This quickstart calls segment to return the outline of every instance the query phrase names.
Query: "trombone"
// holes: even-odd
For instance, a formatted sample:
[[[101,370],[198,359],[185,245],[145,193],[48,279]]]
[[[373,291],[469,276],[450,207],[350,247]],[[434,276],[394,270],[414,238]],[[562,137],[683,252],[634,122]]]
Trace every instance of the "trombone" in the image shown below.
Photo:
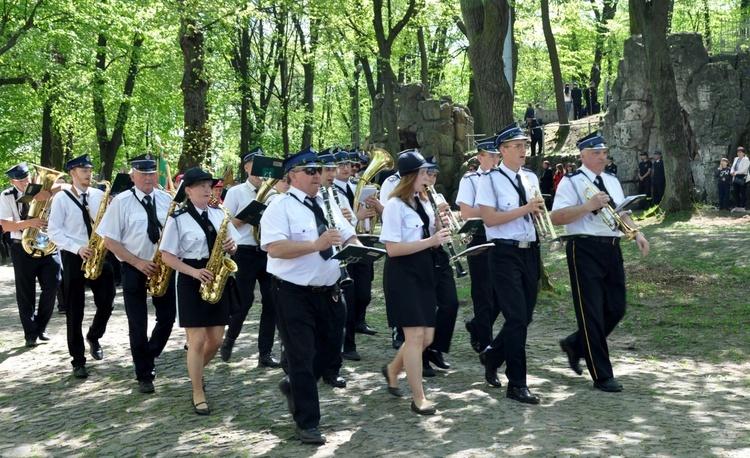
[[[561,244],[553,224],[552,224],[550,216],[545,204],[541,210],[532,213],[533,222],[540,238],[544,238],[551,242],[550,247],[550,252],[560,247]],[[532,198],[539,198],[543,197],[539,190],[536,186],[532,185],[531,188]]]
[[[598,213],[607,226],[613,231],[619,231],[623,233],[627,241],[629,241],[635,238],[639,230],[630,226],[625,222],[622,219],[618,213],[614,211],[610,205],[607,204],[599,210]],[[588,201],[601,191],[597,188],[594,187],[583,178],[580,180],[585,184],[586,188],[583,193],[586,201]]]

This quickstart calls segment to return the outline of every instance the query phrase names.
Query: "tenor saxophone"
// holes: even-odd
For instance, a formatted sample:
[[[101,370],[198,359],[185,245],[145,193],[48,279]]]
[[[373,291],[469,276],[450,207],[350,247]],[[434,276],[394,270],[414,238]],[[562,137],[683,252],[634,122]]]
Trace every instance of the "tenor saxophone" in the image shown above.
[[[111,190],[111,184],[107,181],[101,181],[97,185],[105,185],[105,190],[100,203],[95,220],[92,224],[92,232],[88,244],[88,248],[92,250],[92,254],[88,259],[83,262],[81,269],[84,273],[84,277],[91,280],[95,280],[101,275],[104,263],[106,259],[108,251],[104,243],[104,238],[99,235],[95,232],[106,210]]]
[[[213,280],[201,285],[199,291],[203,300],[214,305],[221,299],[228,277],[238,269],[237,264],[223,251],[223,244],[227,237],[231,216],[228,210],[219,204],[219,208],[224,211],[225,217],[222,222],[218,231],[214,245],[212,248],[208,262],[205,268],[211,271],[214,276]]]

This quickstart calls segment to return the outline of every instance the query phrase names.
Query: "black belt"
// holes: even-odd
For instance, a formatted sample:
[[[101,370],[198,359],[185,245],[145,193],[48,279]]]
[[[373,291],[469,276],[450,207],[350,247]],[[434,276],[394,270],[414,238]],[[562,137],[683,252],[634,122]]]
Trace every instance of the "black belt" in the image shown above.
[[[285,288],[294,290],[298,290],[306,292],[321,293],[332,291],[336,291],[340,288],[336,284],[328,286],[309,286],[299,285],[286,281],[275,276],[273,277],[279,284],[279,285]]]
[[[242,251],[266,253],[260,248],[262,247],[255,245],[238,245],[237,248],[238,251],[242,250]]]
[[[584,239],[587,241],[591,241],[611,245],[619,245],[621,238],[614,236],[604,236],[582,235],[578,235],[572,238],[577,239]]]
[[[182,262],[190,266],[191,267],[201,269],[205,267],[208,263],[209,258],[204,258],[199,260],[197,259],[182,259]]]
[[[508,245],[523,249],[534,247],[540,244],[537,242],[533,242],[519,241],[507,239],[493,239],[492,242],[496,245]]]
[[[12,243],[19,244],[23,243],[22,242],[22,240],[18,239],[12,239]]]

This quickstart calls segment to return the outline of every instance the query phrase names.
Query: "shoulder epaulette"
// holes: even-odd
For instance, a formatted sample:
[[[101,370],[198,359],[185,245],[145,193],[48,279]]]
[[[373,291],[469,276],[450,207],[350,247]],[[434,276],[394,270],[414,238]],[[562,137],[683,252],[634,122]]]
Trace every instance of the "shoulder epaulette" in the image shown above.
[[[11,195],[12,193],[13,187],[11,187],[4,190],[3,195]]]
[[[604,170],[604,174],[605,173],[611,176],[616,178],[617,175],[614,173],[610,171]]]
[[[471,172],[466,172],[462,177],[462,179],[469,178],[473,176],[478,176],[480,175],[479,172],[475,171]]]
[[[400,179],[401,177],[397,175],[392,175],[386,179],[388,180],[386,181],[395,181]]]
[[[577,170],[575,171],[570,173],[566,173],[565,176],[566,177],[571,178],[577,175],[582,173],[582,171],[581,170]]]
[[[174,217],[175,218],[183,214],[187,213],[187,209],[184,207],[182,208],[180,208],[171,213],[170,216]]]
[[[520,168],[525,171],[530,173],[534,173],[534,171],[530,169],[523,167]]]

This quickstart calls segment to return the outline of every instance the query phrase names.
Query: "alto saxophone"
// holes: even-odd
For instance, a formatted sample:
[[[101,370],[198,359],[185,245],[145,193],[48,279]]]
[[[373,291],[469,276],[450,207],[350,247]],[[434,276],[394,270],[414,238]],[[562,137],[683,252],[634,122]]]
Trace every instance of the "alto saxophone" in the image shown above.
[[[88,244],[88,248],[92,250],[92,254],[88,259],[83,262],[81,269],[84,273],[84,277],[91,280],[95,280],[101,275],[104,263],[106,259],[108,251],[104,244],[104,238],[99,235],[95,232],[106,210],[111,190],[111,184],[107,181],[102,181],[97,184],[105,186],[105,191],[100,202],[95,220],[92,224],[92,232]]]
[[[199,290],[202,299],[207,302],[213,304],[217,303],[221,298],[227,281],[229,276],[238,270],[237,264],[223,251],[223,244],[227,237],[231,216],[228,210],[219,204],[219,208],[224,211],[225,217],[222,222],[218,231],[215,242],[212,248],[208,262],[205,268],[211,271],[214,276],[213,280],[201,285]]]
[[[148,294],[154,297],[161,297],[166,294],[170,279],[173,272],[173,269],[165,264],[162,259],[162,254],[159,248],[163,235],[163,230],[156,245],[157,248],[152,261],[156,265],[157,273],[148,278],[147,284]],[[176,208],[178,204],[178,201],[173,200],[170,204],[167,214],[171,214]]]

